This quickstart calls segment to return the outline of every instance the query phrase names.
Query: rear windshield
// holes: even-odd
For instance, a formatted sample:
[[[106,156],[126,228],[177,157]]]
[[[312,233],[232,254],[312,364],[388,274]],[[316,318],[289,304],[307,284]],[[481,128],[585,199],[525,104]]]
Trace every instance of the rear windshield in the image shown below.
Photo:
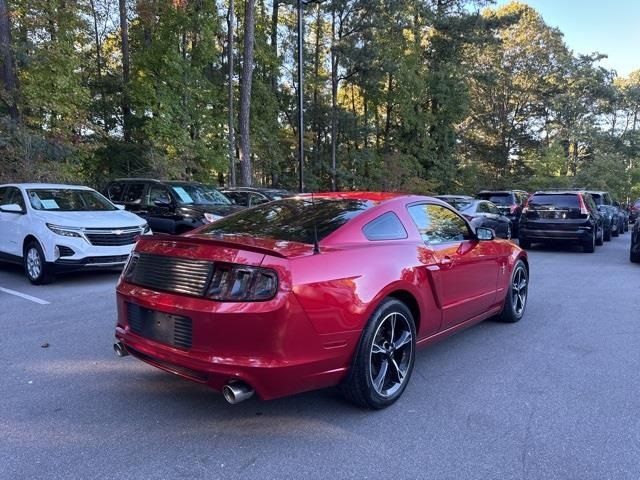
[[[279,240],[313,244],[316,230],[318,240],[322,240],[362,212],[373,206],[373,202],[356,200],[337,200],[317,199],[313,202],[309,199],[301,199],[291,198],[261,205],[218,220],[200,230],[199,234],[216,236],[220,235],[248,235]]]
[[[546,209],[550,208],[555,209],[566,209],[570,210],[575,209],[580,209],[578,197],[576,194],[534,194],[529,201],[529,208],[534,210],[539,209]]]
[[[92,190],[87,190],[60,188],[48,188],[46,189],[31,189],[27,190],[27,196],[32,207],[36,210],[61,211],[109,211],[116,210],[116,207],[112,204],[103,196]]]
[[[515,200],[513,194],[507,193],[481,193],[477,195],[477,197],[484,200],[487,200],[497,205],[504,206],[508,206],[514,204]]]

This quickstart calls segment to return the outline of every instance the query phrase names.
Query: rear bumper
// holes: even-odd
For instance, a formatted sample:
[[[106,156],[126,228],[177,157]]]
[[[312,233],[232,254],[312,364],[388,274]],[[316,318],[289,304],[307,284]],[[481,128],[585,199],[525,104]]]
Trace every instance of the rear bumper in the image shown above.
[[[262,399],[271,399],[305,391],[336,385],[343,379],[348,369],[360,332],[342,332],[338,334],[322,335],[315,331],[292,293],[281,293],[273,300],[266,302],[244,303],[224,303],[177,295],[154,292],[122,282],[118,287],[117,297],[118,319],[115,336],[133,356],[151,365],[189,380],[207,385],[219,391],[231,380],[241,380],[250,385]],[[127,319],[127,303],[133,303],[144,308],[192,319],[192,345],[190,349],[179,348],[140,336],[132,330]]]
[[[529,229],[520,224],[519,237],[522,240],[538,241],[555,240],[562,240],[584,242],[588,241],[592,238],[593,230],[591,227],[575,228],[570,230],[550,229]]]

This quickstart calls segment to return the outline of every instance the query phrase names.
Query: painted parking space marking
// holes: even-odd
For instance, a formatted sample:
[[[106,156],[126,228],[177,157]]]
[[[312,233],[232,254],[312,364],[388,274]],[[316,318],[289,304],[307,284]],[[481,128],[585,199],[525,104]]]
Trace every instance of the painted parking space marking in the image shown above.
[[[12,295],[22,298],[41,305],[46,305],[50,304],[50,302],[40,299],[36,297],[32,296],[13,290],[1,287],[0,288],[0,292],[6,293]]]

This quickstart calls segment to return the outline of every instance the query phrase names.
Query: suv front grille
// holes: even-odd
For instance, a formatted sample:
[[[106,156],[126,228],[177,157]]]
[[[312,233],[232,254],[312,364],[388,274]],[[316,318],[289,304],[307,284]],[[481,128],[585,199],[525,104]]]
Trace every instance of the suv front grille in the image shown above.
[[[91,244],[95,246],[120,246],[131,245],[135,243],[137,237],[143,233],[142,229],[135,227],[128,227],[124,228],[94,229],[89,228],[85,229],[85,235]]]
[[[157,255],[145,253],[140,253],[133,256],[125,274],[126,280],[131,283],[145,287],[150,289],[202,297],[206,292],[213,270],[213,264],[207,261]]]

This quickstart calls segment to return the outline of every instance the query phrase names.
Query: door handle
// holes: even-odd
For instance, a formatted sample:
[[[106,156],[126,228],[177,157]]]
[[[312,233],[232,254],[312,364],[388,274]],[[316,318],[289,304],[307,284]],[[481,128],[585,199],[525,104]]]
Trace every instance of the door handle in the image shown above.
[[[449,269],[453,266],[454,262],[452,258],[449,256],[445,256],[441,259],[440,263],[440,267],[443,269]]]

